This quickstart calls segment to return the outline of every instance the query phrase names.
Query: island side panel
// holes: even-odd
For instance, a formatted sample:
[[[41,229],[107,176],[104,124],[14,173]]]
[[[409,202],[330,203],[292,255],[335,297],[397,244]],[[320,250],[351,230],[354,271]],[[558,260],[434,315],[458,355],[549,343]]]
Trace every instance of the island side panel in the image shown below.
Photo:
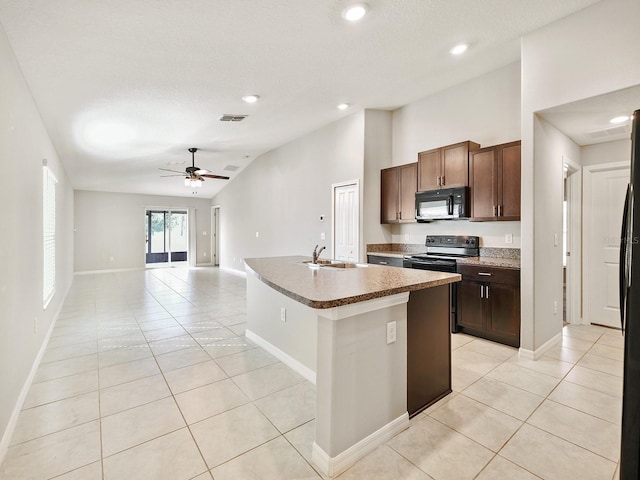
[[[407,342],[408,396],[408,412],[410,416],[414,416],[444,396],[451,392],[451,346],[450,323],[450,288],[448,284],[436,287],[411,292],[407,306],[407,322],[408,338]]]
[[[318,311],[318,349],[316,443],[330,458],[334,458],[378,430],[407,415],[406,377],[407,343],[406,302],[396,305],[336,320],[324,317],[322,311]],[[396,342],[387,345],[387,323],[396,321]]]
[[[281,360],[309,380],[315,382],[317,350],[317,315],[316,311],[288,297],[266,285],[250,272],[247,276],[247,337],[254,340]],[[281,307],[286,309],[286,321],[281,321]],[[289,359],[283,357],[273,350],[270,346],[275,348],[286,355]]]

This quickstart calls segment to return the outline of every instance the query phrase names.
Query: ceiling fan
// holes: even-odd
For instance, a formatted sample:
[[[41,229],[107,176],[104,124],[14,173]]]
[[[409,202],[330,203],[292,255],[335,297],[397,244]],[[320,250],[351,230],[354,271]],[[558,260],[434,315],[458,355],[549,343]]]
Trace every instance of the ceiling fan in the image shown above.
[[[200,187],[205,178],[219,179],[224,180],[229,180],[229,176],[224,176],[211,174],[209,170],[199,168],[195,166],[195,152],[199,149],[195,148],[189,148],[188,150],[192,155],[192,166],[186,167],[185,172],[180,172],[175,170],[160,168],[158,169],[163,171],[174,172],[174,175],[162,175],[161,177],[183,176],[185,179],[185,186],[190,187]]]

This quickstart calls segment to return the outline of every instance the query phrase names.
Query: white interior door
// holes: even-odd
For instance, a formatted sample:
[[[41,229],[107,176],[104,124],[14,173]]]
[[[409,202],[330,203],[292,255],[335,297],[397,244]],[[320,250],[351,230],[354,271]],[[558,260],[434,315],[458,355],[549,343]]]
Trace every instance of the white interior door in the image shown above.
[[[357,183],[352,184],[334,186],[334,251],[333,258],[341,260],[355,262],[359,260],[359,189]]]
[[[626,188],[630,178],[630,169],[626,167],[621,168],[601,166],[605,168],[590,171],[590,191],[585,201],[585,218],[589,218],[588,240],[589,249],[585,253],[583,269],[586,289],[585,302],[588,308],[586,310],[588,323],[593,323],[619,328],[619,282],[618,277],[621,224]]]

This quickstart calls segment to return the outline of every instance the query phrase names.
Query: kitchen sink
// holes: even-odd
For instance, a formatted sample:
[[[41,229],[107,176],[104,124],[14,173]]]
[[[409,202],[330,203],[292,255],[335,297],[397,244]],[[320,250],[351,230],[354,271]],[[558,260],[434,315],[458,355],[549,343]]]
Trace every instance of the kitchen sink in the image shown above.
[[[365,267],[368,265],[366,264],[361,264],[357,263],[345,262],[338,260],[331,260],[319,259],[316,264],[311,261],[304,261],[303,263],[307,265],[310,268],[318,268],[322,267],[329,268],[345,269]]]
[[[366,267],[367,265],[368,264],[348,263],[336,263],[334,264],[326,265],[326,267],[331,268],[348,269],[353,268],[357,268]]]

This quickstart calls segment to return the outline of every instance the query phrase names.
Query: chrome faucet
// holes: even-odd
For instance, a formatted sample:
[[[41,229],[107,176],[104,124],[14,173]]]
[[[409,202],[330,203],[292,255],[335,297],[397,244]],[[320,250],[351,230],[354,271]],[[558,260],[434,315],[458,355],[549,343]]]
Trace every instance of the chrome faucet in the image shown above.
[[[318,249],[318,245],[316,245],[314,249],[312,255],[312,259],[313,257],[312,263],[317,264],[319,256],[326,247],[325,246],[321,247],[319,251],[316,249]]]

